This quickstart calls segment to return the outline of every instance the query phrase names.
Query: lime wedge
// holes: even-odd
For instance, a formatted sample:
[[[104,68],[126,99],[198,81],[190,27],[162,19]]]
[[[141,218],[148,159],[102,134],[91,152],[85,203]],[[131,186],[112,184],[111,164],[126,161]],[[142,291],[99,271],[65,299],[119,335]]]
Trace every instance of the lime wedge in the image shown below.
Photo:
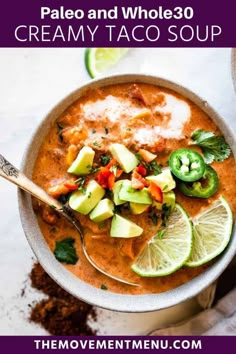
[[[233,216],[229,205],[223,197],[220,197],[208,208],[194,218],[193,219],[194,240],[192,253],[190,257],[186,263],[186,265],[190,267],[194,267],[202,265],[208,262],[220,254],[226,247],[230,239],[232,231],[233,221]]]
[[[142,277],[151,277],[164,276],[172,273],[179,269],[187,260],[191,254],[193,233],[192,230],[192,224],[185,210],[178,204],[176,204],[175,208],[171,214],[166,224],[166,227],[159,231],[150,239],[145,247],[132,266],[131,269]]]
[[[127,48],[87,48],[85,52],[85,62],[86,68],[89,74],[92,78],[99,76],[105,72],[105,71],[113,66],[118,63],[119,60],[125,55],[128,50]]]

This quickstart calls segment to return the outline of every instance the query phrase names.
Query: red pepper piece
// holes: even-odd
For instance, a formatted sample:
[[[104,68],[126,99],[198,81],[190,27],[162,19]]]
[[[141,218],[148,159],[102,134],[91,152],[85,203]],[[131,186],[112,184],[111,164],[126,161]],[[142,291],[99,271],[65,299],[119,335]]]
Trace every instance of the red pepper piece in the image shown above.
[[[131,179],[131,184],[132,188],[141,190],[142,189],[145,187],[146,187],[150,184],[140,175],[142,174],[138,173],[136,169],[135,169],[132,174]]]
[[[136,170],[137,170],[137,172],[143,176],[146,176],[147,174],[147,170],[143,165],[139,165]]]
[[[70,191],[74,191],[77,190],[80,184],[74,184],[68,183],[64,183],[64,186],[70,190]]]
[[[160,203],[163,203],[163,193],[160,187],[159,186],[152,182],[151,181],[149,187],[149,191],[150,193],[152,198],[156,201]]]

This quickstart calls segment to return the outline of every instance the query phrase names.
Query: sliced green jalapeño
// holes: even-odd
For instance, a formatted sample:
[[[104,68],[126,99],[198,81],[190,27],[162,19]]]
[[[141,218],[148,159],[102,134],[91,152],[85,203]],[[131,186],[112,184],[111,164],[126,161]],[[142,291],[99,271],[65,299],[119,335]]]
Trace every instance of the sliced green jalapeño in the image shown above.
[[[182,182],[179,184],[179,188],[182,193],[187,196],[193,197],[204,198],[208,198],[215,194],[217,190],[219,185],[219,181],[218,176],[216,172],[212,167],[206,165],[206,169],[204,174],[202,178],[198,181],[196,181],[192,183],[186,183]]]
[[[204,161],[202,157],[199,153],[194,150],[185,148],[181,148],[171,153],[169,161],[170,168],[172,173],[178,178],[182,181],[189,182],[193,182],[199,180],[204,174],[206,166]]]

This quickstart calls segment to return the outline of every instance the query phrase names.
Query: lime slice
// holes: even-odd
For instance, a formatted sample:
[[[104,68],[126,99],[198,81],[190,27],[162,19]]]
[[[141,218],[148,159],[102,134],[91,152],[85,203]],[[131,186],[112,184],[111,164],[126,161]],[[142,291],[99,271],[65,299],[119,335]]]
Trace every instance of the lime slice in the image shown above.
[[[118,63],[118,62],[125,54],[128,50],[127,48],[87,48],[85,52],[85,62],[86,68],[89,74],[92,78],[94,78],[101,75],[102,74],[108,69]]]
[[[220,254],[226,247],[230,239],[232,231],[233,221],[233,216],[229,205],[223,197],[218,198],[212,205],[194,218],[193,219],[194,240],[192,253],[189,259],[185,264],[190,267],[194,267],[202,265],[208,262]]]
[[[166,224],[166,227],[161,230],[150,239],[145,247],[134,263],[131,267],[132,270],[141,276],[146,277],[164,276],[172,273],[179,269],[184,264],[191,254],[193,233],[192,230],[192,224],[184,209],[178,204],[176,204],[175,208],[171,214]]]

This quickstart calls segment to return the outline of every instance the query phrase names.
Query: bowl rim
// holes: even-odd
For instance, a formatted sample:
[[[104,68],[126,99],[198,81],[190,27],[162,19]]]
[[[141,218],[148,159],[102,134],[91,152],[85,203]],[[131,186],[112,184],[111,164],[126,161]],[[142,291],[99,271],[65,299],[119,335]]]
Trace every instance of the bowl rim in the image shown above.
[[[39,228],[32,206],[30,195],[18,188],[18,205],[22,226],[28,241],[38,261],[53,280],[68,292],[86,302],[98,307],[120,312],[139,313],[148,312],[165,309],[176,305],[192,298],[213,283],[229,264],[233,258],[236,252],[236,233],[234,228],[230,242],[226,249],[216,262],[199,275],[186,283],[176,288],[163,293],[153,294],[131,295],[115,293],[96,288],[78,278],[70,272],[61,264],[57,261],[48,246]],[[31,177],[34,162],[41,144],[52,122],[72,103],[82,95],[89,89],[96,88],[119,83],[142,83],[152,84],[170,89],[180,94],[189,99],[207,113],[220,129],[231,148],[235,158],[236,155],[236,140],[234,134],[231,129],[212,107],[201,97],[182,85],[164,78],[150,75],[133,73],[135,74],[125,74],[105,76],[85,83],[80,87],[72,92],[56,104],[36,128],[29,142],[22,159],[21,170],[29,177]]]

